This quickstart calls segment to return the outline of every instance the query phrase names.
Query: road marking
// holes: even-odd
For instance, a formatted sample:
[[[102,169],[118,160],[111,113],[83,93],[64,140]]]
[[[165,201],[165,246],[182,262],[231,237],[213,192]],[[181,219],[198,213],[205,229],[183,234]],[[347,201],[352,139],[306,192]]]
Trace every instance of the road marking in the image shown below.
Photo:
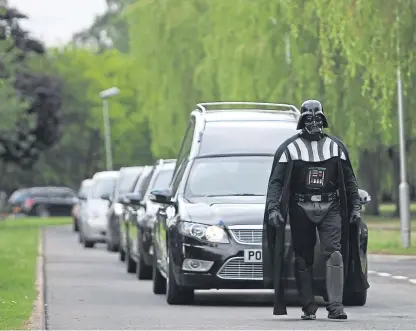
[[[386,277],[390,277],[392,275],[388,273],[377,273],[378,276]]]
[[[416,285],[416,279],[410,279],[406,276],[397,275],[393,275],[389,273],[382,272],[378,272],[373,270],[368,270],[368,274],[374,274],[378,276],[385,277],[390,277],[396,280],[406,280],[410,282],[411,283]]]
[[[392,276],[392,278],[399,280],[405,280],[409,278],[405,276],[404,276]]]

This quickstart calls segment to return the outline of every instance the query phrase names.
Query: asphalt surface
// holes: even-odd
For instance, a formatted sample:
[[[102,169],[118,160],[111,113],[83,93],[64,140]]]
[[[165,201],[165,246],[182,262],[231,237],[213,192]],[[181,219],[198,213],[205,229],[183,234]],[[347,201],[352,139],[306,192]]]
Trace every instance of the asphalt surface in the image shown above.
[[[300,321],[300,306],[289,306],[287,316],[272,316],[272,294],[267,291],[254,292],[250,291],[197,291],[196,302],[189,306],[171,306],[166,303],[163,295],[158,296],[153,294],[151,288],[151,281],[138,281],[133,274],[127,274],[124,263],[120,262],[117,254],[106,252],[104,245],[98,245],[92,249],[84,249],[77,241],[77,237],[69,227],[46,228],[44,235],[45,245],[44,249],[46,276],[46,320],[48,329],[107,329],[149,329],[192,330],[211,329],[234,330],[309,329],[314,330],[333,329],[366,330],[370,329],[403,330],[416,329],[416,285],[409,280],[416,279],[416,258],[406,258],[371,256],[369,266],[372,272],[369,276],[370,286],[366,307],[347,307],[348,321],[328,321],[325,307],[319,308],[316,321]],[[393,276],[403,276],[397,279]]]

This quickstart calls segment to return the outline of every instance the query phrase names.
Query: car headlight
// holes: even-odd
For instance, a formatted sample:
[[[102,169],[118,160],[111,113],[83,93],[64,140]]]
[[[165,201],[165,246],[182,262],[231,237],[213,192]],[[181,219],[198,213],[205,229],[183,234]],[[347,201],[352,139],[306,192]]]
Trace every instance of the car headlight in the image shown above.
[[[121,215],[123,212],[123,205],[119,204],[120,203],[116,203],[114,207],[114,211],[116,215],[121,216]]]
[[[230,243],[227,235],[223,228],[213,225],[212,226],[189,222],[181,222],[179,226],[179,231],[184,235],[190,236],[201,240],[210,242],[215,243]]]

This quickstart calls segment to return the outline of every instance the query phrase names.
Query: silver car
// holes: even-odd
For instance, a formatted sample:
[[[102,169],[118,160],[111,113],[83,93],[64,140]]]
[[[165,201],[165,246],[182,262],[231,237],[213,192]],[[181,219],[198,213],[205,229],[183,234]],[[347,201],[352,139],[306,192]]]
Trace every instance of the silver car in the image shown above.
[[[93,177],[91,187],[88,193],[86,202],[82,207],[80,214],[80,221],[79,225],[80,235],[80,242],[87,248],[92,248],[97,243],[106,243],[107,219],[107,215],[109,208],[109,203],[108,198],[112,193],[115,187],[116,182],[119,175],[119,171],[103,171],[101,172],[97,172]]]

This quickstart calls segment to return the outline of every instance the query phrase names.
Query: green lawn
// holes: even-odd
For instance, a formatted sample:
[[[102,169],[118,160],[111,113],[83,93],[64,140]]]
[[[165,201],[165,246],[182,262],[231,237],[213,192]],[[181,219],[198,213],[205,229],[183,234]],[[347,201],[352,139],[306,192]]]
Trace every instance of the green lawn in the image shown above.
[[[380,207],[380,216],[366,215],[365,210],[363,212],[363,218],[369,226],[375,226],[400,229],[400,221],[399,217],[392,216],[396,208],[394,204],[382,204]],[[411,223],[412,229],[416,229],[416,203],[411,203]]]
[[[0,318],[0,330],[15,329],[22,329],[27,321],[30,317],[36,297],[36,290],[35,286],[36,274],[36,263],[37,251],[40,229],[42,226],[70,224],[72,219],[68,217],[58,218],[47,218],[43,219],[35,217],[30,218],[4,220],[0,222]]]
[[[380,206],[380,216],[367,215],[363,211],[363,218],[369,227],[369,238],[368,249],[369,253],[396,254],[403,255],[412,254],[416,254],[416,204],[412,202],[411,207],[412,218],[411,221],[411,226],[413,237],[411,241],[411,247],[407,249],[402,247],[402,242],[400,230],[400,218],[392,216],[395,210],[395,204],[384,204]]]
[[[380,213],[383,215],[389,215],[393,214],[396,209],[396,208],[395,204],[387,203],[385,204],[380,205]],[[411,203],[411,204],[410,208],[412,213],[416,213],[416,203]]]
[[[407,248],[402,247],[402,243],[401,234],[399,230],[390,230],[374,228],[369,228],[368,253],[383,254],[412,255],[416,255],[416,232],[413,232],[413,236],[411,236],[411,247]]]

